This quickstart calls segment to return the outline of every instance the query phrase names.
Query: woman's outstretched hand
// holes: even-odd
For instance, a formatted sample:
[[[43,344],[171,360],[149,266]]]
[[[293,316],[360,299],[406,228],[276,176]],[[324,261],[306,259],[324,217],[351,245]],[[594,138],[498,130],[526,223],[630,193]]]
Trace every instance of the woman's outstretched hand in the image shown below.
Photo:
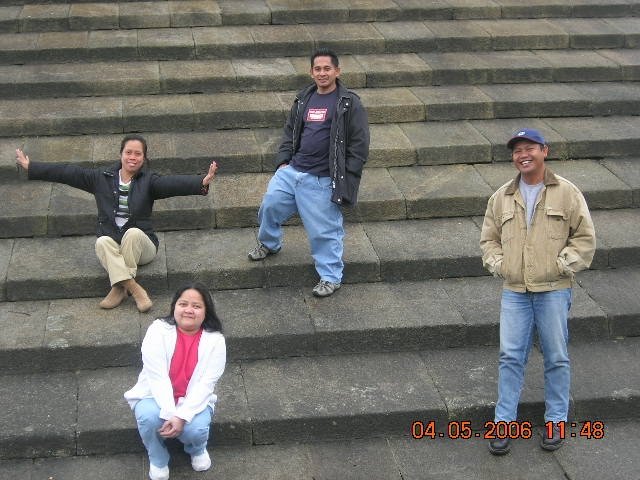
[[[22,150],[18,148],[17,150],[16,148],[16,165],[21,166],[24,170],[28,170],[30,161],[28,156],[26,156]]]
[[[214,177],[218,167],[216,162],[212,161],[209,168],[207,175],[203,178],[203,182],[202,183],[204,187],[208,186],[211,181],[212,181]]]

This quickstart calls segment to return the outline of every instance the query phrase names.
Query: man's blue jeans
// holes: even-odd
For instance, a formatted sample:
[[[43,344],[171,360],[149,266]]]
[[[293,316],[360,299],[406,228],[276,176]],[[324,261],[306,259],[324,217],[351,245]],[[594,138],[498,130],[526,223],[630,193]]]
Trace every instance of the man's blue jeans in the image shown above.
[[[158,431],[165,421],[159,417],[160,409],[154,398],[146,398],[139,401],[134,408],[134,412],[138,426],[139,433],[148,453],[150,463],[159,468],[163,468],[168,465],[170,457],[164,438],[159,435]],[[206,448],[209,436],[209,429],[212,417],[212,409],[208,407],[193,417],[191,422],[185,423],[183,432],[178,438],[184,445],[184,451],[191,456],[202,454]]]
[[[537,330],[544,361],[545,407],[545,421],[567,421],[570,386],[570,366],[567,347],[568,339],[567,319],[571,303],[571,288],[554,291],[517,293],[504,288],[502,296],[500,320],[500,343],[498,397],[495,410],[495,421],[514,421],[517,417],[517,408],[524,381],[525,368],[533,341],[535,326]]]
[[[332,190],[331,179],[297,171],[291,165],[278,169],[270,181],[259,210],[258,215],[260,226],[258,234],[258,241],[266,246],[269,250],[276,251],[282,247],[282,224],[298,211],[308,236],[315,267],[321,279],[334,283],[341,283],[344,264],[342,258],[344,233],[342,212],[338,206],[331,201]]]

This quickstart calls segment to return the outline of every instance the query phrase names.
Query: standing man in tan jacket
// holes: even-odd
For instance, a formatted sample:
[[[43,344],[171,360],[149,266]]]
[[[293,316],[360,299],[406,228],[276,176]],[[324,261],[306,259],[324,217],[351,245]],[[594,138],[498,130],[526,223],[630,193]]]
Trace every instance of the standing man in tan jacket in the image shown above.
[[[568,341],[567,317],[571,304],[571,286],[575,272],[589,267],[595,251],[595,237],[593,225],[585,199],[577,187],[567,180],[553,173],[544,163],[549,149],[541,133],[532,129],[521,129],[508,141],[507,146],[512,151],[512,160],[519,173],[516,178],[499,188],[489,199],[482,230],[480,243],[483,254],[483,264],[492,274],[504,279],[500,318],[500,341],[498,395],[495,410],[495,421],[510,422],[516,420],[518,402],[524,382],[524,372],[536,328],[544,360],[545,398],[545,422],[551,427],[544,430],[541,447],[546,450],[555,450],[561,446],[562,438],[558,423],[567,420],[570,384],[570,369],[567,345]],[[510,451],[510,439],[490,440],[489,451],[497,456]]]

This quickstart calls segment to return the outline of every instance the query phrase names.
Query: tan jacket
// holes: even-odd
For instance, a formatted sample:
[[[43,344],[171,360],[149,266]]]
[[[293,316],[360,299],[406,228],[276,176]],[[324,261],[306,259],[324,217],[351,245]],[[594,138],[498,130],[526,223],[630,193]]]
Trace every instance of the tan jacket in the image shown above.
[[[594,228],[585,199],[577,187],[567,180],[555,174],[546,166],[543,188],[538,198],[530,227],[527,230],[525,207],[519,188],[520,175],[497,190],[489,199],[482,229],[480,245],[483,253],[483,264],[491,273],[504,279],[504,288],[518,292],[530,291],[535,292],[555,290],[571,287],[574,274],[590,266],[595,250],[595,237]]]

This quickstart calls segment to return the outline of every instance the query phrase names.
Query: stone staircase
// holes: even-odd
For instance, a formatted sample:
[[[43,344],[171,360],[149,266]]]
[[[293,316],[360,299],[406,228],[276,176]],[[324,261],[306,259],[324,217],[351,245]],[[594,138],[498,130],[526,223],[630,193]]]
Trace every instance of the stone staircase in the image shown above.
[[[214,424],[216,467],[201,478],[256,478],[493,478],[500,469],[480,438],[450,444],[407,438],[413,420],[434,421],[443,433],[449,421],[471,420],[478,434],[491,415],[496,394],[500,283],[485,274],[480,261],[479,232],[490,193],[516,174],[504,143],[514,130],[526,124],[542,130],[551,144],[549,166],[583,189],[595,221],[599,245],[591,270],[579,275],[570,322],[573,379],[571,411],[575,421],[602,420],[607,424],[607,440],[574,439],[556,455],[544,455],[524,440],[515,443],[512,478],[640,478],[637,453],[627,464],[593,463],[594,447],[622,449],[630,437],[637,446],[640,399],[640,127],[640,1],[636,0],[469,0],[340,0],[336,1],[254,0],[115,2],[9,0],[0,5],[0,285],[0,402],[0,478],[147,478],[143,449],[122,393],[133,384],[140,366],[139,344],[150,321],[167,313],[171,292],[185,280],[198,279],[210,286],[224,324],[230,362],[217,390],[220,400]],[[340,56],[343,82],[358,92],[369,112],[372,142],[357,208],[347,214],[345,285],[336,295],[320,301],[309,294],[317,280],[303,228],[295,218],[286,228],[283,252],[260,263],[249,262],[245,254],[256,242],[256,212],[270,175],[284,120],[296,90],[309,81],[307,55],[318,45],[333,47]],[[26,181],[14,166],[15,147],[23,147],[32,160],[103,167],[117,161],[119,141],[126,132],[142,132],[149,142],[152,169],[167,173],[201,173],[213,158],[221,166],[210,195],[157,201],[154,216],[161,243],[157,259],[138,273],[156,303],[151,314],[140,315],[131,301],[112,312],[96,307],[109,283],[94,254],[95,209],[92,197],[62,185]],[[520,415],[540,425],[544,408],[540,353],[534,351]],[[417,467],[418,455],[438,458],[441,477],[431,476]],[[177,456],[171,478],[193,478],[187,459]],[[467,458],[490,464],[475,470]],[[521,465],[543,466],[536,476]]]

